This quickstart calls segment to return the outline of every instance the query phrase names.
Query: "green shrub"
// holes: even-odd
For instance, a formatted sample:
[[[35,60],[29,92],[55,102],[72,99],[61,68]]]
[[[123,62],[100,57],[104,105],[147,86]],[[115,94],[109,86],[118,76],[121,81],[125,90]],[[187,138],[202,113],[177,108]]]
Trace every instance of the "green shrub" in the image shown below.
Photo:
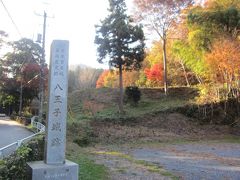
[[[35,139],[31,141],[26,145],[24,145],[17,149],[17,151],[8,157],[0,161],[0,179],[7,180],[26,180],[26,176],[27,162],[32,161],[41,160],[43,159],[43,155],[44,141],[43,137],[41,137]]]
[[[84,147],[89,145],[90,144],[90,140],[87,136],[83,136],[83,137],[76,138],[72,141],[77,144],[81,147]]]
[[[138,87],[134,86],[128,86],[127,88],[126,86],[125,93],[127,102],[128,102],[132,105],[137,105],[139,101],[141,98],[141,93]]]
[[[32,157],[28,160],[30,161],[34,161],[43,160],[44,152],[44,142],[45,144],[44,136],[39,136],[39,137],[34,139],[29,142],[28,141],[27,147],[28,147],[32,150],[29,152],[29,156]]]
[[[93,142],[94,142],[94,135],[93,130],[89,123],[87,122],[79,124],[78,125],[80,129],[78,133],[77,131],[77,135],[76,133],[73,139],[73,142],[77,144],[82,147],[83,147],[87,146]],[[76,129],[76,125],[74,122],[75,126],[75,130]]]
[[[23,146],[19,148],[14,155],[12,155],[3,161],[0,171],[0,177],[7,180],[14,179],[24,180],[26,176],[25,171],[26,173],[26,163],[29,158],[28,155],[31,150],[31,149],[25,146]]]
[[[18,113],[14,112],[10,115],[10,119],[12,120],[16,120],[17,116],[17,114]]]

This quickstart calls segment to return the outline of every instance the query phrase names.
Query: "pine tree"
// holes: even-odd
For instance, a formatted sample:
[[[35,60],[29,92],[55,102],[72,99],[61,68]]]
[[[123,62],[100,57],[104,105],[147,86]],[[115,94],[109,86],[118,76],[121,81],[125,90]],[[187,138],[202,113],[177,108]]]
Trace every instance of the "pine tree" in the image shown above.
[[[111,67],[117,68],[119,72],[119,86],[120,90],[119,107],[120,113],[124,112],[123,111],[123,83],[122,74],[123,70],[133,70],[141,68],[141,63],[144,58],[144,34],[141,26],[135,25],[130,17],[126,13],[126,5],[124,0],[109,0],[110,7],[109,10],[109,14],[102,22],[101,20],[101,25],[96,25],[96,32],[95,43],[97,44],[98,58],[98,62],[103,63],[106,59]]]

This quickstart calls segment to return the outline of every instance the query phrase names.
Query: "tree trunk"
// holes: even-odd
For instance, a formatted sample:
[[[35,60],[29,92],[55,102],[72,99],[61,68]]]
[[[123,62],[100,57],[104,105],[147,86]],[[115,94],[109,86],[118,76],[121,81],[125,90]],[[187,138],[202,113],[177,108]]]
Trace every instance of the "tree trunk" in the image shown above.
[[[202,81],[200,77],[196,74],[195,75],[196,79],[198,80],[199,84],[202,84]]]
[[[119,110],[122,115],[123,111],[123,86],[122,71],[122,65],[120,65],[119,68],[119,87],[120,91],[119,104]]]
[[[188,87],[190,87],[190,85],[187,75],[185,67],[183,62],[180,60],[180,63],[182,67],[184,74],[187,86]]]
[[[168,93],[168,87],[167,72],[167,63],[166,48],[166,35],[163,35],[163,59],[164,73],[164,91],[166,96]]]

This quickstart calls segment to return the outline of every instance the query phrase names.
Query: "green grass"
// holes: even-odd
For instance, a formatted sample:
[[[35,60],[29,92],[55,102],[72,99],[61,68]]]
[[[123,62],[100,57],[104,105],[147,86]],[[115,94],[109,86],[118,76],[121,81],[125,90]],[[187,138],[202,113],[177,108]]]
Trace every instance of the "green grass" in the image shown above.
[[[115,99],[116,93],[116,89],[91,89],[93,90],[77,92],[69,97],[69,105],[70,109],[68,117],[69,119],[69,124],[79,122],[71,126],[69,126],[72,132],[79,131],[75,127],[81,124],[77,124],[79,123],[83,123],[93,119],[108,120],[120,121],[131,118],[135,119],[143,116],[148,115],[154,114],[178,107],[183,106],[189,102],[189,98],[183,97],[170,96],[166,97],[164,96],[160,96],[157,98],[151,96],[147,96],[143,95],[141,100],[138,105],[139,106],[134,107],[128,104],[125,104],[124,107],[125,114],[120,115],[118,111],[118,107],[117,103]],[[108,169],[103,165],[99,165],[93,162],[89,153],[83,153],[82,150],[76,147],[72,147],[72,151],[68,151],[68,159],[69,159],[79,164],[79,179],[84,180],[94,180],[96,179],[101,180],[109,179]],[[120,153],[116,152],[105,152],[110,156],[116,156],[123,159],[127,160],[135,165],[142,166],[150,172],[158,173],[174,179],[175,177],[170,173],[166,171],[160,166],[143,161],[137,160],[132,157],[125,154]],[[100,104],[104,105],[104,108],[94,114],[94,115],[84,110],[84,102],[88,102],[89,100]],[[119,169],[120,172],[124,172],[126,169]],[[93,105],[92,108],[99,108]]]
[[[213,143],[229,143],[240,144],[240,140],[239,136],[230,135],[226,135],[220,139],[214,139],[210,140],[212,139],[205,141],[202,142]]]
[[[78,152],[78,155],[71,156],[68,156],[68,159],[78,164],[79,164],[79,180],[107,180],[109,179],[108,170],[104,165],[100,165],[95,163],[89,156],[89,155],[82,153]]]
[[[144,147],[151,148],[155,148],[164,147],[170,145],[176,145],[195,144],[204,144],[208,143],[209,144],[228,143],[240,144],[240,140],[239,136],[230,135],[226,135],[219,138],[220,137],[216,137],[213,139],[204,139],[200,140],[196,139],[187,139],[181,138],[171,139],[167,141],[160,141],[162,142],[156,141],[137,141],[129,143],[125,143],[124,146],[131,148],[146,148]],[[109,147],[114,149],[119,148],[123,145],[121,143],[121,146],[114,144],[116,145],[109,145]]]
[[[136,118],[141,117],[144,115],[148,115],[155,114],[159,112],[162,112],[187,105],[192,99],[192,95],[187,93],[185,95],[183,92],[173,93],[168,96],[160,95],[158,94],[156,98],[151,92],[143,94],[139,103],[136,107],[130,105],[125,103],[124,106],[124,114],[119,114],[118,104],[116,100],[116,93],[117,89],[93,89],[86,91],[81,91],[77,92],[69,97],[69,106],[71,110],[70,114],[71,118],[70,119],[78,120],[97,119],[102,119],[106,120],[110,119],[115,120],[120,120],[128,118]],[[94,114],[88,113],[84,110],[84,103],[89,101],[96,102],[96,104],[100,104],[104,105],[104,108]],[[155,93],[161,90],[154,90]],[[90,108],[98,108],[94,106]]]
[[[134,107],[128,104],[124,104],[124,109],[125,113],[122,115],[119,114],[117,107],[111,107],[107,108],[96,114],[96,118],[103,119],[112,119],[131,118],[136,118],[141,117],[145,115],[149,115],[154,114],[160,112],[162,112],[183,106],[189,103],[189,101],[185,99],[181,99],[172,97],[165,97],[159,100],[147,99],[143,99],[139,102],[138,106]]]
[[[178,178],[170,172],[167,171],[160,166],[146,161],[144,160],[139,160],[135,159],[131,156],[120,152],[114,151],[101,151],[97,152],[93,152],[96,154],[102,154],[111,156],[115,156],[119,158],[125,159],[132,163],[136,165],[141,166],[150,172],[161,174],[162,176],[169,177],[172,179],[177,180]],[[124,170],[122,169],[120,169],[120,173],[123,170],[124,173]]]
[[[86,157],[80,157],[78,160],[80,169],[79,174],[79,179],[84,180],[96,180],[96,179],[100,180],[104,180],[108,179],[108,173],[106,167],[102,165],[95,164],[93,161]]]
[[[229,143],[234,143],[239,144],[240,143],[240,139],[239,136],[229,136],[225,138],[224,137],[223,141]]]
[[[164,97],[163,99],[157,101],[155,100],[147,99],[143,99],[143,101],[139,103],[140,104],[136,107],[132,107],[128,105],[126,106],[125,110],[127,115],[130,116],[141,116],[145,114],[150,114],[156,112],[162,112],[169,109],[179,107],[184,105],[187,104],[188,101],[184,100],[185,99],[180,99],[168,97]]]

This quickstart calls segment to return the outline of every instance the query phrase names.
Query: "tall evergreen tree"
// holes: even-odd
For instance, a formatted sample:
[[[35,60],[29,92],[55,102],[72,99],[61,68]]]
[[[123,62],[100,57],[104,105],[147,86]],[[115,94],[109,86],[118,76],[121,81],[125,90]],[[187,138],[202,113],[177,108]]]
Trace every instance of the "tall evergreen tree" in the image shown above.
[[[141,63],[144,58],[144,34],[141,26],[135,25],[130,17],[126,13],[126,5],[124,0],[109,0],[110,7],[109,9],[109,14],[102,22],[101,20],[101,25],[96,25],[96,32],[95,43],[97,44],[98,58],[98,62],[103,63],[106,59],[108,62],[110,67],[118,68],[119,72],[119,86],[120,90],[119,107],[120,113],[124,112],[123,111],[123,87],[122,70],[133,70],[141,68]]]

